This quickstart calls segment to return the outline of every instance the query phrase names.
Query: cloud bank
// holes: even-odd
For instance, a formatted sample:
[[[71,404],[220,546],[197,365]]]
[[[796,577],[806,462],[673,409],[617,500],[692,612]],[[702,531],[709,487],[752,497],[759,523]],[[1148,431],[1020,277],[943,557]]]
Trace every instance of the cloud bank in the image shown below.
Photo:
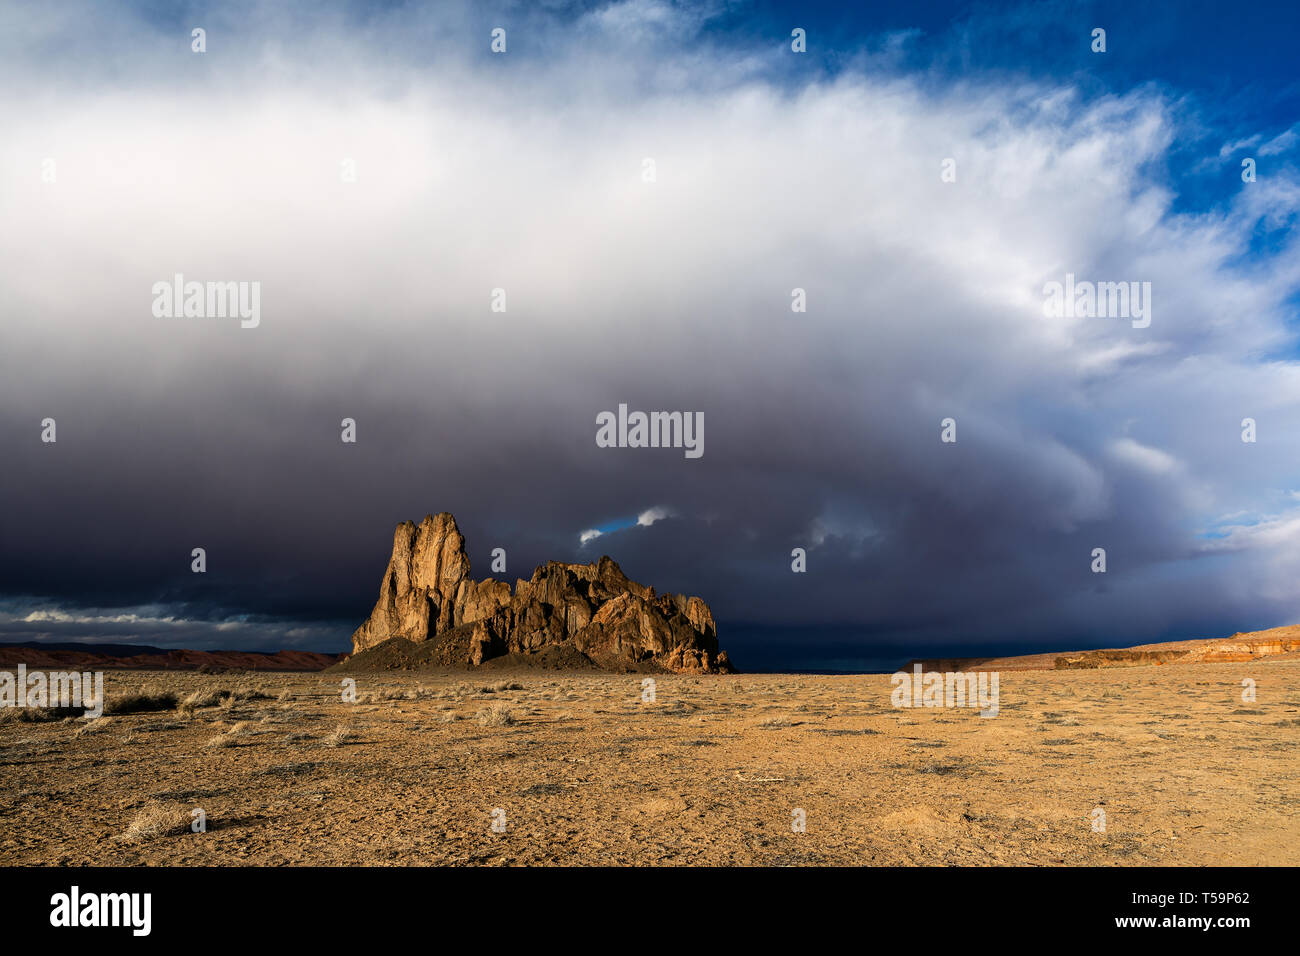
[[[726,629],[786,628],[792,660],[830,644],[841,657],[879,645],[1109,643],[1212,634],[1300,620],[1296,301],[1300,272],[1294,230],[1300,199],[1291,140],[1271,134],[1269,171],[1208,211],[1178,212],[1169,155],[1186,132],[1188,105],[1158,85],[1093,96],[1068,81],[1002,74],[937,85],[868,44],[845,70],[801,76],[784,41],[723,45],[707,31],[711,10],[635,1],[576,10],[508,9],[509,52],[487,51],[493,18],[470,6],[370,14],[245,6],[208,25],[208,53],[189,51],[190,18],[154,23],[127,7],[6,13],[1,121],[0,432],[5,638],[131,635],[191,646],[341,645],[370,607],[396,522],[449,509],[466,533],[476,574],[487,577],[491,548],[506,548],[511,580],[546,559],[590,560],[603,547],[638,581],[705,596]],[[707,454],[692,461],[676,450],[596,447],[596,414],[618,407],[699,410],[709,422]],[[153,317],[151,286],[178,273],[197,280],[261,282],[261,322]],[[1043,316],[1043,286],[1066,277],[1151,283],[1151,323]],[[190,573],[191,548],[207,549],[209,573]],[[790,572],[794,547],[808,549],[808,573]],[[356,419],[357,443],[340,442],[341,419]],[[58,443],[40,441],[42,419],[56,419]],[[1096,547],[1108,551],[1107,574],[1089,571]],[[1244,418],[1257,422],[1258,441],[1241,441]],[[630,515],[633,526],[582,540]]]

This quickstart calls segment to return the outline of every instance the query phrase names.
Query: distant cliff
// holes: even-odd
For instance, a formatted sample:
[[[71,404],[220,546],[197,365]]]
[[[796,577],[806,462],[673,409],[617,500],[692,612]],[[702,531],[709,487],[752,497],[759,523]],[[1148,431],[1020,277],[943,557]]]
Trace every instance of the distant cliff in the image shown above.
[[[908,662],[903,669],[908,670],[919,664],[924,671],[989,670],[1065,670],[1136,666],[1159,666],[1169,664],[1240,663],[1272,658],[1300,656],[1300,626],[1292,625],[1254,632],[1239,632],[1226,639],[1195,639],[1140,645],[1126,648],[1063,652],[1045,652],[1015,656],[939,659],[916,659]]]
[[[195,670],[320,671],[337,663],[340,655],[291,650],[268,652],[230,650],[206,651],[179,649],[164,649],[146,645],[26,642],[19,644],[0,644],[0,669],[11,669],[21,662],[31,669],[51,669],[101,670],[116,669],[149,670]]]
[[[656,595],[654,589],[629,580],[609,556],[587,565],[550,562],[537,568],[529,580],[518,579],[512,595],[509,583],[489,579],[473,582],[463,538],[451,513],[427,516],[418,526],[408,520],[398,526],[374,611],[353,635],[353,666],[363,665],[367,656],[381,667],[384,655],[373,650],[391,639],[436,643],[422,658],[432,665],[477,666],[508,655],[525,664],[532,657],[553,659],[558,647],[607,670],[658,670],[682,673],[726,673],[732,669],[726,653],[719,651],[712,612],[701,598],[674,594]]]

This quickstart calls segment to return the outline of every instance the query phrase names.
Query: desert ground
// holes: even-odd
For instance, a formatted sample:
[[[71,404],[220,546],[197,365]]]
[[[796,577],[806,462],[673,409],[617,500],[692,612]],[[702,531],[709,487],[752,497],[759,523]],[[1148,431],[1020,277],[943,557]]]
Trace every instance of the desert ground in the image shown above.
[[[94,721],[15,711],[0,714],[0,863],[8,865],[196,865],[395,864],[466,865],[1296,865],[1300,855],[1300,660],[1002,673],[999,716],[982,719],[974,709],[894,709],[889,676],[655,676],[654,701],[642,701],[644,675],[473,672],[400,674],[108,672],[109,715]],[[342,701],[341,677],[356,678],[357,702]],[[1242,678],[1255,680],[1257,700],[1242,702]],[[194,809],[205,812],[206,832],[191,832]],[[795,832],[796,809],[804,812],[806,832]]]

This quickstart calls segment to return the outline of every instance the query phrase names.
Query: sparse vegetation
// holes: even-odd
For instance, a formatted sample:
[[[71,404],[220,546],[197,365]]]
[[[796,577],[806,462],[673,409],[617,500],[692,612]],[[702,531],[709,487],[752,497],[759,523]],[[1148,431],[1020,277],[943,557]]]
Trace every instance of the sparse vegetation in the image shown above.
[[[1185,679],[1153,694],[1149,668],[1104,673],[1106,687],[1090,682],[1087,670],[1008,675],[1000,717],[984,721],[968,710],[893,708],[886,676],[793,679],[780,675],[748,676],[745,684],[660,675],[657,705],[640,703],[639,675],[555,676],[517,681],[454,674],[384,674],[364,682],[377,701],[360,707],[342,702],[336,689],[313,674],[266,681],[270,700],[239,700],[258,685],[228,677],[196,678],[193,672],[107,674],[106,699],[174,691],[178,709],[60,722],[62,714],[0,712],[0,821],[0,851],[18,864],[146,864],[475,862],[502,849],[482,818],[463,808],[505,806],[513,824],[560,812],[564,831],[515,850],[521,862],[595,864],[638,859],[693,863],[766,865],[797,844],[771,839],[769,817],[782,832],[790,807],[806,806],[810,821],[822,821],[844,803],[857,808],[842,825],[846,840],[820,843],[821,863],[853,863],[869,842],[879,864],[1044,865],[1063,859],[1095,861],[1118,851],[1096,839],[1081,815],[1102,793],[1123,808],[1127,860],[1140,865],[1211,865],[1230,859],[1208,833],[1236,833],[1280,864],[1300,859],[1287,836],[1288,749],[1300,728],[1300,704],[1293,693],[1276,693],[1297,666],[1280,662],[1259,702],[1241,703],[1236,678],[1199,685]],[[156,809],[172,804],[226,814],[222,839],[179,837],[190,820]],[[723,804],[766,822],[749,842],[709,825],[711,810]],[[385,839],[416,804],[437,838],[413,843]],[[646,826],[669,826],[683,841],[660,854],[640,837]],[[1193,758],[1220,769],[1214,778],[1166,776]]]

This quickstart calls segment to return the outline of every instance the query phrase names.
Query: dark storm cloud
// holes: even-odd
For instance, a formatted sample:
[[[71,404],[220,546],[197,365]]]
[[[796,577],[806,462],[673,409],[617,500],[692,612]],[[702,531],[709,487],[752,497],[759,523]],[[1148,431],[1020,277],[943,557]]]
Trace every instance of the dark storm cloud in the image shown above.
[[[751,635],[757,660],[873,660],[909,647],[1122,640],[1245,629],[1294,617],[1295,468],[1297,369],[1257,357],[1283,343],[1294,252],[1242,268],[1237,260],[1263,210],[1300,206],[1293,180],[1275,179],[1213,221],[1176,217],[1153,170],[1178,133],[1164,99],[1151,90],[1083,103],[1069,89],[1006,81],[936,94],[903,77],[855,75],[793,91],[762,82],[761,63],[701,48],[637,59],[627,38],[672,31],[668,7],[627,4],[569,18],[556,57],[534,47],[529,85],[455,56],[451,89],[427,64],[395,88],[376,28],[352,40],[319,23],[305,44],[347,50],[332,81],[313,58],[276,51],[276,70],[218,93],[205,81],[152,77],[137,62],[124,89],[52,93],[60,110],[5,106],[7,182],[0,431],[5,528],[0,560],[6,638],[90,636],[199,646],[340,643],[372,606],[396,522],[448,509],[465,532],[476,576],[487,576],[491,549],[506,548],[510,580],[548,559],[616,558],[633,579],[706,598],[726,634]],[[1153,324],[1044,318],[1041,287],[1067,273],[1153,282]],[[180,272],[190,279],[261,282],[262,321],[154,318],[150,286]],[[706,453],[596,447],[596,415],[618,408],[703,412]],[[580,543],[580,533],[657,507],[670,515]],[[640,70],[671,77],[677,92],[628,97]],[[1257,415],[1269,440],[1243,446],[1238,422]],[[1092,548],[1107,548],[1108,574],[1089,573]],[[940,161],[958,156],[958,182],[940,183]],[[358,444],[339,441],[342,418],[358,421]],[[208,573],[190,573],[192,548],[206,548]],[[957,444],[939,442],[943,418],[957,419]],[[808,573],[790,572],[794,547],[808,549]],[[43,418],[57,419],[58,443],[39,441]],[[57,183],[39,181],[45,156],[58,159]],[[793,288],[807,290],[808,312],[790,312]],[[341,160],[356,160],[358,182],[340,182]],[[494,288],[507,290],[507,312],[489,310]],[[643,159],[655,159],[656,182],[642,181]]]

